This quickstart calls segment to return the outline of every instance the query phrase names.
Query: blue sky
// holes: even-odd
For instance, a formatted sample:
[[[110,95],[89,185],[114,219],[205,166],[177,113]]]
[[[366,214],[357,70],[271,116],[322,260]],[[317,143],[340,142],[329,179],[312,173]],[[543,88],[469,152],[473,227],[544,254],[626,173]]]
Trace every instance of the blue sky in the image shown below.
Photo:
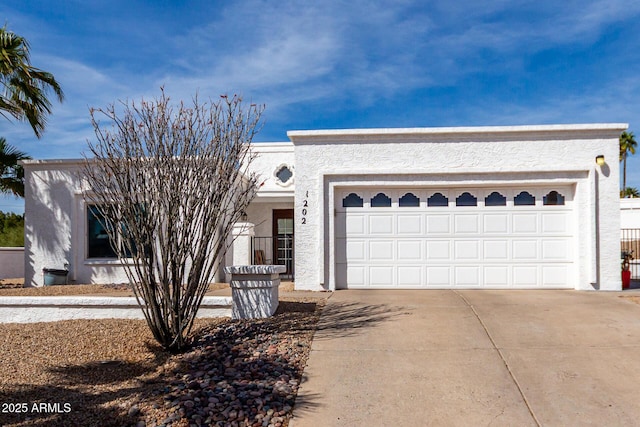
[[[174,100],[188,100],[197,92],[203,97],[237,93],[265,106],[265,125],[256,141],[286,141],[286,130],[340,128],[503,125],[605,122],[626,122],[640,137],[640,77],[640,2],[624,0],[540,1],[499,0],[478,2],[474,0],[394,1],[326,0],[314,2],[250,0],[244,1],[180,1],[2,0],[0,14],[9,28],[31,42],[33,65],[53,73],[66,93],[65,103],[56,104],[43,138],[37,141],[28,125],[0,119],[0,135],[35,158],[79,158],[93,134],[89,121],[88,107],[103,107],[118,100],[137,100],[157,96],[162,85]],[[640,153],[628,161],[628,185],[640,187]],[[23,211],[21,200],[0,199],[0,210]]]

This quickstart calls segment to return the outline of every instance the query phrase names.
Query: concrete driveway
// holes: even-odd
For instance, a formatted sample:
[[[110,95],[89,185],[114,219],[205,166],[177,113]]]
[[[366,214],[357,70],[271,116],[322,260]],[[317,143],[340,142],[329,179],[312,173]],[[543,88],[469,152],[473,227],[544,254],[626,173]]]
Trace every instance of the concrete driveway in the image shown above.
[[[640,306],[616,293],[564,291],[492,291],[484,290],[436,291],[350,290],[335,292],[329,299],[314,340],[290,426],[532,426],[637,425],[640,421]]]

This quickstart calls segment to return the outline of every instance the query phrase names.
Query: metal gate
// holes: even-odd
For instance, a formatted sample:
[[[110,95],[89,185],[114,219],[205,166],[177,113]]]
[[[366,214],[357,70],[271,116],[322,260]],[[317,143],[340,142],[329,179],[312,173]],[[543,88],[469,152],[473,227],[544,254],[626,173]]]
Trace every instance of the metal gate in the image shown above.
[[[621,229],[621,258],[624,258],[624,253],[630,253],[632,257],[630,263],[631,279],[636,279],[640,278],[640,254],[640,229]]]
[[[286,266],[286,272],[281,274],[281,279],[294,280],[294,234],[281,234],[275,237],[271,236],[267,237],[253,237],[251,250],[252,256],[252,264],[257,265],[282,265]]]

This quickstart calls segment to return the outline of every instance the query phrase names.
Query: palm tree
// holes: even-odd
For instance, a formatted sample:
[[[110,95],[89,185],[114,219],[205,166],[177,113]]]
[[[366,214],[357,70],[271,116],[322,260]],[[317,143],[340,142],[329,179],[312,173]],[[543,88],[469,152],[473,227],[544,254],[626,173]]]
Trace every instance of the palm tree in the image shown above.
[[[51,103],[46,96],[51,89],[61,103],[64,97],[60,86],[52,74],[34,67],[30,63],[29,43],[25,39],[7,30],[5,26],[0,29],[0,114],[7,117],[4,112],[19,120],[27,120],[31,126],[36,136],[40,138],[46,124],[46,116],[51,113]]]
[[[620,191],[620,197],[623,198],[636,198],[640,197],[640,193],[638,189],[634,187],[626,187],[625,189]]]
[[[19,160],[31,159],[29,156],[7,143],[5,138],[0,137],[0,193],[11,194],[24,198],[24,172],[22,166],[18,165]]]
[[[623,182],[622,191],[625,192],[626,190],[626,162],[628,153],[635,154],[637,143],[634,138],[635,138],[633,132],[626,132],[626,131],[621,134],[619,138],[620,150],[620,161],[623,161]]]

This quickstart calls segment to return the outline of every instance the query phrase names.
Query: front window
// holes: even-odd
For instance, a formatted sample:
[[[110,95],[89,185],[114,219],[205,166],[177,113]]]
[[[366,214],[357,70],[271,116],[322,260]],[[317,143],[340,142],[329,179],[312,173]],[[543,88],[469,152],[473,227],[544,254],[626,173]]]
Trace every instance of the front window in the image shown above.
[[[117,258],[117,254],[111,246],[105,223],[104,218],[96,206],[92,205],[87,206],[87,250],[87,258]]]
[[[88,205],[86,210],[87,218],[87,258],[113,259],[117,259],[118,255],[112,246],[109,237],[107,228],[111,225],[106,220],[96,205]],[[122,242],[120,242],[125,258],[131,258],[131,252],[127,246]],[[126,235],[126,227],[123,223],[119,225],[122,229],[122,234]],[[135,248],[135,243],[131,239],[129,247]],[[145,254],[149,252],[148,247]]]

